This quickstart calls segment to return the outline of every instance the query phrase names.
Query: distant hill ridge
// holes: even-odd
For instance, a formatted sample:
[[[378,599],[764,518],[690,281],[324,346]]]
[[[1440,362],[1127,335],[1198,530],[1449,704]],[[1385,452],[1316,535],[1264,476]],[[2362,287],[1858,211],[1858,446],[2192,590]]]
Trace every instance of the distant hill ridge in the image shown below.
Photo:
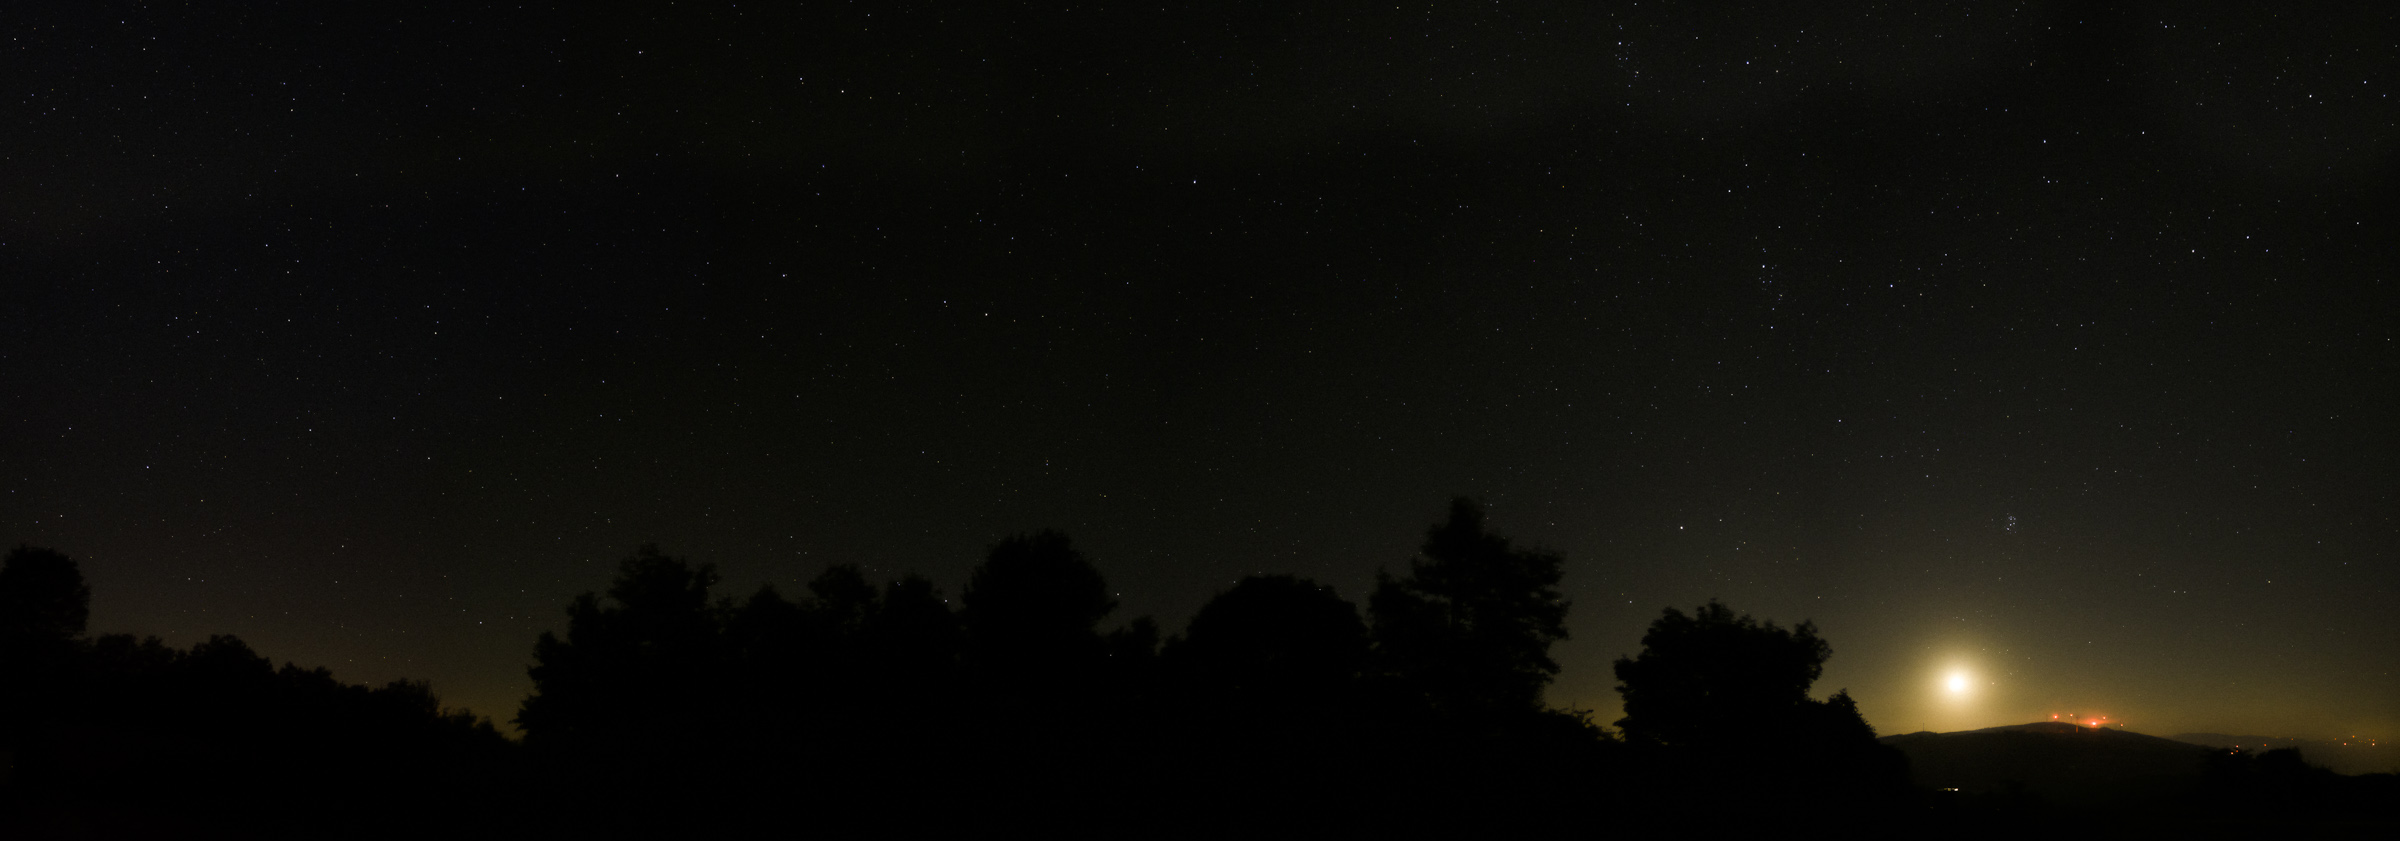
[[[2180,733],[2168,738],[2192,744],[2259,751],[2291,747],[2300,749],[2307,762],[2344,774],[2393,773],[2400,772],[2400,746],[2390,741],[2377,739],[2307,739],[2254,735],[2237,735],[2218,733]]]
[[[2066,722],[2046,721],[1950,733],[1918,732],[1880,739],[1909,756],[1914,780],[1922,786],[1985,794],[2027,794],[2062,803],[2091,802],[2158,793],[2184,786],[2199,776],[2210,747],[2118,729],[2087,727]]]
[[[2118,727],[2091,727],[2063,721],[2040,721],[2024,724],[2006,725],[1941,735],[1955,735],[1968,733],[2015,732],[2049,733],[2065,735],[2106,733],[2162,741],[2182,741],[2139,733]]]
[[[1924,731],[1881,738],[1910,758],[1914,781],[1923,786],[1987,794],[2027,793],[2060,803],[2093,802],[2166,791],[2191,783],[2202,774],[2202,759],[2213,751],[2234,748],[2256,751],[2297,746],[2307,762],[2344,774],[2385,773],[2400,765],[2400,752],[2393,745],[2188,732],[2168,739],[2116,728],[2095,728],[2057,720],[1947,733]]]

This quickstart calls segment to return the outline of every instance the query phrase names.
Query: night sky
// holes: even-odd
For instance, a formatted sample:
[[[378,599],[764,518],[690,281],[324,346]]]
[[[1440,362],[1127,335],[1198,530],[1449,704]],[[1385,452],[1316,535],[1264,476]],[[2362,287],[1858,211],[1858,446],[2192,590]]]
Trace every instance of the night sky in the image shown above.
[[[2378,4],[2279,17],[2272,4],[1200,4],[1190,13],[1146,7],[687,2],[459,10],[370,4],[39,4],[12,12],[0,73],[0,537],[75,555],[94,589],[92,628],[192,644],[215,632],[351,681],[429,678],[446,700],[507,720],[526,693],[533,641],[642,542],[722,569],[726,596],[772,583],[789,595],[832,562],[927,575],[952,597],[994,540],[1047,526],[1070,533],[1122,596],[1115,623],[1154,614],[1169,631],[1244,574],[1299,573],[1362,603],[1376,569],[1400,569],[1455,495],[1486,501],[1495,530],[1563,554],[1573,612],[1550,702],[1618,716],[1610,668],[1665,606],[1727,605],[1787,624],[1812,618],[1835,651],[1817,693],[1847,688],[1883,734],[2105,715],[2138,731],[2400,736],[2400,404],[2394,268],[2400,268],[2400,19]]]

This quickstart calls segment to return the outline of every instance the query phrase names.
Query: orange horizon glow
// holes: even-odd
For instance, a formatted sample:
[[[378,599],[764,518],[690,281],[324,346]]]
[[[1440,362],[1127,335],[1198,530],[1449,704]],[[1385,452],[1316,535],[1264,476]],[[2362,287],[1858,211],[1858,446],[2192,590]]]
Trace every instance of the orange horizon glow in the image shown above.
[[[2053,722],[2062,720],[2085,727],[2098,728],[2109,726],[2124,727],[2123,723],[2119,721],[2112,721],[2110,716],[2103,715],[2091,716],[2083,716],[2072,714],[2051,714],[2050,718]]]

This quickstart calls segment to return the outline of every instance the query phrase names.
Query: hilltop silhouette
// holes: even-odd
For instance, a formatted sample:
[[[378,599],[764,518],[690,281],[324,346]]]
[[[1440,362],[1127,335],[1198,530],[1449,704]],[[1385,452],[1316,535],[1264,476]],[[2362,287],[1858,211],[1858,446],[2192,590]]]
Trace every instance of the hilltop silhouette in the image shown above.
[[[2390,774],[2343,776],[2309,762],[2299,749],[2285,747],[2261,752],[2205,746],[2113,728],[2086,727],[2067,722],[2045,721],[1948,733],[1918,732],[1881,739],[1908,756],[1912,777],[1932,811],[1971,823],[1978,837],[2018,837],[2034,833],[2102,836],[2293,837],[2383,837],[2400,828],[2400,777]]]
[[[2353,774],[2400,773],[2400,745],[2390,740],[2372,739],[2305,739],[2286,737],[2213,733],[2178,733],[2167,738],[2202,746],[2262,751],[2284,748],[2300,749],[2310,760],[2338,773]]]
[[[1885,737],[1879,741],[1908,755],[1913,781],[1930,789],[1956,789],[1969,794],[2025,793],[2059,803],[2088,803],[2172,792],[2198,778],[2209,748],[2113,728],[2093,728],[2066,722],[2047,721],[1948,733],[1921,732]]]

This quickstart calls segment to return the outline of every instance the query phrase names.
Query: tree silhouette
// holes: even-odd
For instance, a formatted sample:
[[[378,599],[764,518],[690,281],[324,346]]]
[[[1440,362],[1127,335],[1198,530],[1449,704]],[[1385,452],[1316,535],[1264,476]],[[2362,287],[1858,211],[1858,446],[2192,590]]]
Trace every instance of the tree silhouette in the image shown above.
[[[1848,819],[1897,795],[1906,785],[1906,760],[1894,749],[1881,744],[1845,690],[1821,702],[1807,695],[1832,651],[1807,621],[1789,630],[1742,615],[1713,600],[1688,616],[1670,607],[1644,633],[1642,654],[1614,663],[1626,716],[1617,723],[1631,742],[1664,753],[1669,789],[1663,796],[1711,802],[1722,792],[1734,792],[1757,808],[1759,819],[1795,823],[1806,817]],[[1714,785],[1692,786],[1695,777],[1711,780]]]
[[[1218,694],[1283,703],[1323,699],[1357,677],[1368,655],[1367,629],[1354,605],[1313,581],[1286,575],[1249,576],[1205,604],[1191,621],[1185,634],[1170,644],[1167,655],[1185,681]]]
[[[1246,577],[1202,606],[1181,635],[1168,640],[1159,658],[1164,674],[1157,707],[1165,710],[1158,723],[1167,733],[1151,752],[1160,757],[1155,771],[1181,798],[1211,804],[1212,834],[1231,834],[1269,818],[1328,818],[1336,801],[1347,811],[1358,805],[1344,788],[1368,783],[1357,768],[1363,746],[1390,735],[1361,715],[1361,676],[1367,653],[1367,632],[1356,607],[1318,583],[1285,574]]]
[[[1067,537],[1053,530],[1006,538],[991,549],[985,562],[973,571],[961,597],[966,656],[981,678],[1007,684],[1062,679],[1096,667],[1106,650],[1096,625],[1117,607],[1100,574],[1072,545]]]
[[[1161,633],[1155,620],[1148,616],[1141,616],[1108,633],[1103,641],[1109,679],[1129,699],[1141,696],[1156,689],[1162,645]]]
[[[946,680],[955,667],[960,643],[959,620],[930,581],[914,574],[886,584],[881,600],[863,628],[868,655],[883,666],[883,673],[896,689],[923,690]]]
[[[56,550],[20,545],[8,553],[4,562],[0,562],[0,643],[65,642],[83,635],[89,616],[90,589],[74,560]]]
[[[720,641],[717,612],[711,609],[707,591],[718,581],[713,565],[692,566],[646,545],[621,563],[606,605],[590,592],[579,597],[568,607],[569,625],[564,639],[545,631],[537,641],[531,674],[536,692],[525,701],[517,718],[529,745],[547,742],[597,749],[603,746],[630,754],[673,752],[678,745],[695,744],[711,721],[707,707],[716,680]]]
[[[60,743],[85,706],[73,694],[89,608],[90,591],[73,559],[54,550],[19,545],[0,564],[0,755],[30,751],[35,768],[43,764],[43,754],[65,757],[73,754]],[[15,764],[5,755],[0,761]]]
[[[862,713],[856,725],[867,738],[859,745],[863,755],[890,776],[923,778],[937,773],[924,767],[927,755],[939,750],[938,745],[953,736],[943,714],[955,696],[961,635],[958,618],[928,579],[911,575],[886,583],[860,627],[855,644],[864,667],[858,678]]]
[[[275,670],[272,662],[254,651],[247,643],[232,635],[211,635],[207,640],[194,646],[184,658],[184,667],[201,680],[224,685],[255,685],[271,679]]]
[[[830,567],[810,582],[808,588],[812,596],[811,611],[834,637],[856,638],[877,608],[878,594],[875,587],[869,584],[860,568],[851,564],[838,564]]]
[[[831,566],[808,584],[810,596],[797,603],[783,599],[771,586],[763,587],[739,608],[725,606],[728,663],[743,709],[752,711],[754,733],[772,732],[814,740],[816,750],[926,706],[951,678],[958,657],[958,621],[928,580],[913,575],[875,588],[856,565]]]
[[[1713,600],[1690,617],[1671,607],[1648,628],[1640,657],[1615,661],[1626,716],[1617,723],[1631,741],[1671,746],[1704,746],[1753,742],[1792,725],[1805,708],[1817,703],[1807,694],[1832,652],[1807,621],[1789,630],[1735,614],[1725,606]]]
[[[1116,606],[1101,575],[1062,533],[1044,531],[1002,539],[970,574],[960,598],[962,689],[975,703],[960,720],[964,811],[983,820],[1030,826],[1059,816],[1043,804],[1098,797],[1092,790],[1119,782],[1101,770],[1134,714],[1112,690],[1109,643],[1097,626]]]
[[[1540,710],[1540,693],[1560,668],[1549,655],[1550,645],[1568,637],[1564,622],[1570,603],[1558,590],[1562,561],[1556,554],[1514,549],[1508,539],[1484,530],[1484,511],[1469,499],[1454,499],[1446,522],[1430,527],[1418,558],[1411,560],[1406,579],[1379,573],[1371,599],[1373,653],[1379,670],[1397,680],[1408,693],[1439,712],[1466,715],[1519,713]]]

